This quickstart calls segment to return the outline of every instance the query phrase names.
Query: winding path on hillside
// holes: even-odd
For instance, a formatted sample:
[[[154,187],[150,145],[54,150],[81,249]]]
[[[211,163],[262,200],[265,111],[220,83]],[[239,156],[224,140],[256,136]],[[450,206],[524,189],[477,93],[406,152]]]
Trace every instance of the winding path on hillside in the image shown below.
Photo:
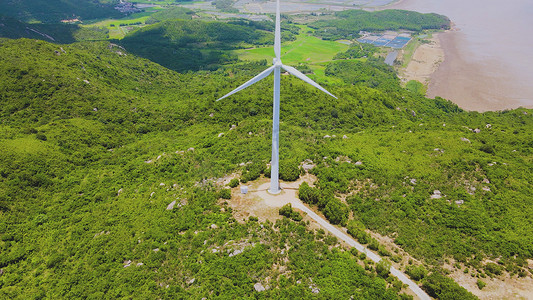
[[[327,221],[314,212],[300,201],[291,201],[291,205],[295,208],[302,210],[304,212],[315,221],[332,234],[338,238],[346,242],[350,246],[356,248],[357,250],[366,254],[368,258],[377,263],[383,258],[371,251],[361,244],[357,242],[352,238],[338,229]],[[391,266],[390,271],[392,275],[399,279],[402,283],[407,284],[412,291],[422,300],[429,300],[431,299],[416,283],[411,280],[403,273],[397,269],[393,266]]]
[[[250,190],[250,194],[258,197],[262,199],[265,205],[278,208],[288,203],[292,204],[292,207],[300,210],[304,212],[317,223],[332,234],[343,241],[350,246],[355,248],[359,251],[365,253],[369,259],[377,263],[381,261],[381,257],[364,246],[317,214],[300,200],[297,196],[297,190],[302,181],[311,182],[315,181],[308,178],[302,178],[298,181],[289,183],[285,182],[281,184],[283,191],[277,195],[268,194],[267,190],[269,186],[268,182],[261,184],[254,189]],[[412,292],[421,300],[429,300],[433,299],[413,281],[407,277],[404,273],[392,266],[390,269],[391,274],[403,283],[409,286]]]

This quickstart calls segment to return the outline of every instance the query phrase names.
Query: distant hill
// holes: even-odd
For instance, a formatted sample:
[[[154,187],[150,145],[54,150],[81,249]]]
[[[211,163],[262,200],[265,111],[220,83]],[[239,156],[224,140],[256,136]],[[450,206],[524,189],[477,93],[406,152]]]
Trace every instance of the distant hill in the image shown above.
[[[236,61],[237,57],[230,54],[229,50],[241,48],[247,45],[258,45],[271,43],[272,39],[271,33],[259,30],[250,25],[239,25],[220,22],[209,22],[197,20],[168,20],[142,28],[128,35],[120,41],[121,45],[136,55],[149,59],[171,69],[182,72],[182,71],[216,68],[222,64]]]
[[[432,13],[425,14],[412,11],[402,10],[386,10],[371,12],[360,10],[345,10],[347,11],[336,12],[333,19],[320,20],[307,24],[311,27],[316,29],[315,34],[324,39],[351,39],[359,37],[359,31],[373,31],[396,30],[404,29],[417,32],[428,29],[445,29],[450,27],[450,20],[445,16]]]
[[[36,23],[32,24],[19,21],[12,17],[4,16],[0,16],[0,37],[15,39],[24,38],[37,39],[55,43],[72,43],[77,41],[90,40],[103,40],[108,38],[108,30],[104,28],[88,27],[80,27],[79,25],[69,24],[42,24]]]
[[[119,17],[123,15],[113,8],[113,0],[108,1],[96,0],[2,0],[0,3],[0,13],[27,22],[59,23],[61,20],[78,18],[84,20],[113,17]]]

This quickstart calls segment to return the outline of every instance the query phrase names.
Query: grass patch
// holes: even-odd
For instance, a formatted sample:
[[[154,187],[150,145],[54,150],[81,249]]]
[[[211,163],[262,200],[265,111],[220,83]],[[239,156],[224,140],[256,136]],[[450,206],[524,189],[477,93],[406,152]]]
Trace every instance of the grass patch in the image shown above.
[[[304,33],[300,33],[295,41],[282,44],[282,50],[281,59],[286,65],[296,66],[300,63],[308,64],[313,73],[310,77],[315,78],[320,81],[328,81],[324,73],[325,69],[325,63],[332,61],[334,56],[340,52],[346,51],[350,46],[336,41],[326,41],[316,37]],[[253,61],[265,59],[269,62],[273,60],[274,54],[273,47],[263,47],[258,48],[239,50],[235,51],[240,59]],[[301,32],[307,32],[306,27],[302,26]]]

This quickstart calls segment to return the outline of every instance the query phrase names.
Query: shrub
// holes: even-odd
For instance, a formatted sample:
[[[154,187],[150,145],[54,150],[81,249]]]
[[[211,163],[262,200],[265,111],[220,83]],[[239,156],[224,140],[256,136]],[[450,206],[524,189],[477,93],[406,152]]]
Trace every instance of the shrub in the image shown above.
[[[280,162],[279,171],[279,177],[281,180],[288,181],[295,181],[299,178],[300,174],[300,171],[298,162],[294,161],[282,161]]]
[[[231,199],[231,190],[229,189],[221,189],[218,194],[218,197],[224,199]]]
[[[421,265],[419,266],[410,265],[409,267],[408,265],[405,271],[407,275],[409,275],[410,278],[416,281],[418,281],[422,279],[427,276],[427,271],[424,266]]]
[[[348,217],[348,209],[346,205],[336,198],[332,198],[325,207],[323,212],[325,216],[331,223],[335,224],[346,225]]]
[[[310,204],[317,204],[320,197],[320,192],[321,191],[316,188],[311,187],[306,183],[308,182],[304,182],[299,186],[298,197],[304,202]]]
[[[478,299],[474,295],[459,285],[452,279],[438,273],[433,273],[422,280],[422,288],[432,297],[440,299]]]
[[[289,203],[280,208],[279,210],[279,214],[286,217],[294,220],[295,221],[300,221],[302,220],[302,216],[296,211],[295,212],[292,208],[292,205]]]
[[[487,273],[497,275],[501,275],[502,273],[502,266],[498,265],[499,264],[489,262],[489,263],[486,264],[484,268]]]
[[[46,135],[45,135],[41,133],[37,133],[36,136],[37,139],[39,140],[46,141],[47,139]]]
[[[238,186],[239,184],[239,179],[235,178],[231,180],[228,185],[229,186],[232,188],[234,188]]]
[[[478,279],[476,283],[478,287],[480,290],[484,288],[486,285],[487,284],[483,281],[479,279]]]
[[[391,264],[388,260],[384,259],[382,259],[376,266],[376,270],[377,274],[383,278],[387,278],[389,276],[390,272]]]

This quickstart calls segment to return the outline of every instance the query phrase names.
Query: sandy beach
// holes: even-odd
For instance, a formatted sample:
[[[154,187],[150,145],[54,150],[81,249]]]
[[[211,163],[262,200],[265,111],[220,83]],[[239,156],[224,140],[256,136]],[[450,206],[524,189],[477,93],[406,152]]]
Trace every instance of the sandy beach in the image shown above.
[[[502,55],[509,45],[505,39],[494,40],[499,44],[495,46],[483,44],[486,40],[478,39],[482,42],[471,38],[479,32],[487,32],[477,28],[467,31],[465,23],[460,23],[451,30],[437,34],[438,41],[434,40],[430,46],[422,45],[415,53],[411,62],[404,72],[406,80],[414,79],[428,84],[427,96],[431,98],[438,96],[451,100],[465,110],[488,111],[511,109],[520,107],[533,108],[533,85],[529,79],[533,73],[511,57]],[[384,9],[406,9],[427,12],[435,7],[417,0],[402,0],[391,5],[385,6]],[[516,60],[529,64],[531,63],[527,55],[516,55]],[[521,49],[515,49],[511,47],[509,52],[511,56],[514,52],[521,54]],[[499,37],[507,38],[506,33],[503,29]],[[451,14],[457,14],[460,18],[465,16],[453,10]],[[450,10],[451,8],[436,7],[442,10]],[[511,39],[518,40],[515,36],[509,33]],[[436,68],[435,63],[442,60]],[[438,13],[447,14],[443,12],[435,11]],[[448,16],[454,21],[453,16]]]
[[[434,34],[432,38],[428,40],[431,42],[420,45],[415,51],[410,61],[405,70],[400,70],[400,76],[405,83],[411,80],[415,80],[425,84],[429,85],[433,74],[444,60],[444,52],[440,44],[439,34]]]

